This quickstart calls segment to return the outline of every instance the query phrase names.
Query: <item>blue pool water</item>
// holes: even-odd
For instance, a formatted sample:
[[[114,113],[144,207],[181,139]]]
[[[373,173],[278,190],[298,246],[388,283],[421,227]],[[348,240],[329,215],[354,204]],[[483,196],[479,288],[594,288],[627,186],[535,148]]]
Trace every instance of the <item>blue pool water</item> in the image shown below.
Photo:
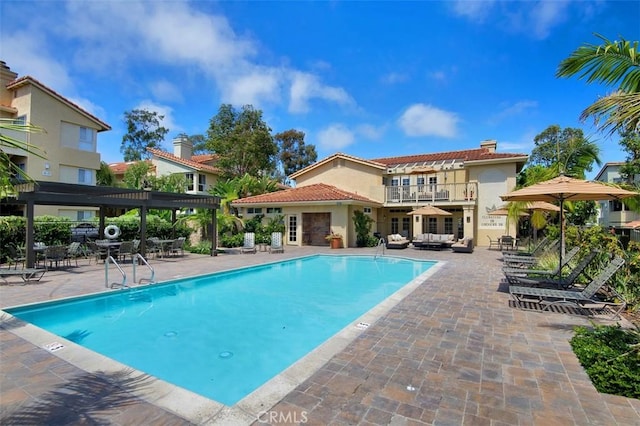
[[[384,257],[375,259],[369,256],[318,256],[299,259],[178,280],[151,286],[59,302],[25,306],[6,310],[14,316],[134,368],[227,405],[232,405],[279,373],[406,284],[429,269],[436,262],[420,261]]]

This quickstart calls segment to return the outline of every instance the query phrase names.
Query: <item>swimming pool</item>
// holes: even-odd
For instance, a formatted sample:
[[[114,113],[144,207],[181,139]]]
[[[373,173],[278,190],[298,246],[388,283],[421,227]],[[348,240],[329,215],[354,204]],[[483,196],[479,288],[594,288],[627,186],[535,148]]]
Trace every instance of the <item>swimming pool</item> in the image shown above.
[[[386,257],[375,259],[370,256],[318,256],[304,258],[168,282],[139,289],[121,290],[103,295],[7,309],[12,315],[134,368],[227,405],[234,404],[408,283],[424,274],[436,262],[420,261]]]

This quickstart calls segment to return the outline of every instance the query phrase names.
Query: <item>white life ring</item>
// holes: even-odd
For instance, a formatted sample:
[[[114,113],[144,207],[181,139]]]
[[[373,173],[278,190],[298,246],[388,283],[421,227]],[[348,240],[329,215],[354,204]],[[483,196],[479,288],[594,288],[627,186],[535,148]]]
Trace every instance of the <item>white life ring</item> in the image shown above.
[[[118,226],[114,225],[110,225],[106,227],[105,226],[104,233],[105,237],[109,239],[115,239],[119,237],[121,232]]]

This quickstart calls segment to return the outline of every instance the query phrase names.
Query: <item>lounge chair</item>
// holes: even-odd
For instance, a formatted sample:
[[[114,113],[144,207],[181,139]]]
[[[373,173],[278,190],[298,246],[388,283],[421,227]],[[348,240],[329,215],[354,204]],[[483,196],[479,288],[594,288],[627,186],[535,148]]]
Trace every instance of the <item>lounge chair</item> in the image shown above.
[[[0,279],[8,283],[7,278],[16,276],[19,277],[26,283],[30,281],[39,281],[46,272],[46,269],[36,268],[23,268],[21,269],[0,269]]]
[[[601,307],[610,307],[615,309],[612,318],[618,317],[627,304],[624,300],[611,286],[608,290],[620,302],[603,300],[597,297],[598,291],[605,286],[612,277],[622,266],[625,262],[621,257],[617,256],[581,291],[553,289],[525,286],[510,286],[509,291],[517,307],[525,309],[532,303],[539,305],[545,305],[544,310],[548,310],[551,306],[564,305],[575,306],[589,309],[587,305],[597,305]]]
[[[560,264],[553,270],[544,270],[532,268],[503,267],[503,272],[510,285],[512,284],[517,285],[520,279],[522,278],[534,276],[542,276],[550,278],[560,275],[565,266],[577,255],[580,250],[580,247],[574,247],[568,252],[562,260],[562,264]]]
[[[595,250],[593,250],[583,257],[580,260],[567,276],[558,278],[542,277],[518,277],[517,279],[518,285],[534,286],[551,288],[568,289],[574,285],[579,276],[583,274],[588,266],[594,259],[599,252]]]
[[[451,245],[452,252],[468,253],[472,253],[474,248],[473,243],[473,238],[469,237],[465,237],[461,240]]]
[[[255,254],[257,252],[255,242],[255,233],[251,232],[246,232],[244,235],[244,243],[242,247],[241,248],[241,253],[253,253]]]
[[[270,253],[283,253],[284,249],[282,239],[282,233],[280,232],[273,232],[271,235],[271,244],[269,250]]]
[[[551,243],[547,245],[544,249],[539,251],[537,255],[515,255],[503,252],[503,260],[504,266],[511,267],[530,267],[538,263],[540,259],[548,253],[552,253],[558,251],[559,242],[560,241],[556,240]]]
[[[557,244],[557,240],[549,241],[549,237],[543,237],[533,249],[529,251],[525,251],[521,250],[513,252],[507,252],[503,253],[503,257],[521,256],[538,257],[548,250],[553,244]]]

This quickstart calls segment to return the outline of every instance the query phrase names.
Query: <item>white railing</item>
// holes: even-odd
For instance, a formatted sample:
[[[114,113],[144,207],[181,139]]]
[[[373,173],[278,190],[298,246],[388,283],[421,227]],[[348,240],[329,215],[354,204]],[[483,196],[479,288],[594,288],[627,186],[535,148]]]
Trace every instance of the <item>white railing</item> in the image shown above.
[[[385,187],[385,203],[413,204],[426,203],[435,204],[440,202],[444,203],[449,202],[475,202],[477,195],[477,183],[457,183],[455,184],[434,184],[395,186],[389,186]]]

